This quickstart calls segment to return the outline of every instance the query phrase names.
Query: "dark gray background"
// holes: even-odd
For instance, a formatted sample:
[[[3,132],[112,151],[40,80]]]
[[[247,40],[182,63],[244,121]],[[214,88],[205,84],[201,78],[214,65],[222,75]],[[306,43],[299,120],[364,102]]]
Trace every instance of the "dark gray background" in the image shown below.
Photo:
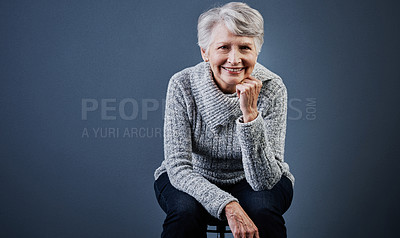
[[[159,237],[164,216],[155,199],[153,189],[153,172],[163,160],[162,138],[149,133],[162,128],[163,100],[169,78],[176,72],[201,61],[200,53],[196,43],[196,22],[200,13],[214,5],[214,1],[4,1],[0,2],[1,145],[0,176],[0,237]],[[399,70],[399,10],[395,1],[317,0],[294,1],[260,0],[247,2],[261,12],[265,20],[265,43],[258,61],[280,75],[287,86],[290,104],[285,157],[296,179],[294,202],[286,215],[289,237],[399,237],[398,229],[400,192],[397,174],[399,170],[399,112],[398,108]],[[108,136],[104,138],[82,137],[83,128],[121,128],[143,128],[150,131],[142,137],[129,138]],[[116,119],[106,120],[100,109],[88,113],[87,120],[82,119],[82,98],[99,101],[110,99],[114,101],[106,104],[115,109],[104,113]],[[134,120],[124,120],[118,108],[124,99],[138,103],[125,105],[125,114],[138,113]]]

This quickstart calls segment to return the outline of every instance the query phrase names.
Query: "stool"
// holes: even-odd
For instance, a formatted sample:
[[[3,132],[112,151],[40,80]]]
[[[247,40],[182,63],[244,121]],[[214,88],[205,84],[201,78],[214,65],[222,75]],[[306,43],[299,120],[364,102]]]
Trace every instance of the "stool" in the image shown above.
[[[228,231],[226,228],[228,225],[227,221],[214,220],[210,222],[209,221],[208,226],[214,226],[217,228],[213,229],[209,227],[207,228],[207,232],[210,233],[217,233],[217,237],[224,238],[226,233],[231,233],[231,232],[228,228]]]

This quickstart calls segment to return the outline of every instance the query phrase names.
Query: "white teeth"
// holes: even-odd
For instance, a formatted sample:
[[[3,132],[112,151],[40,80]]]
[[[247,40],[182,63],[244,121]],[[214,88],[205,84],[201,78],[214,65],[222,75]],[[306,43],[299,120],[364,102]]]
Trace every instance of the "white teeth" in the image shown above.
[[[223,68],[231,72],[238,72],[242,70],[244,68],[233,69],[225,68],[225,67]]]

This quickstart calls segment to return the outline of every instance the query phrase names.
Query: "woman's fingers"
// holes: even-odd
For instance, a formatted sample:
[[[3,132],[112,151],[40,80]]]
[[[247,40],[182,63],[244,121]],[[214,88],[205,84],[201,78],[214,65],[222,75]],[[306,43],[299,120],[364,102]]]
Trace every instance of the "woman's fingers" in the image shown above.
[[[252,90],[252,93],[256,93],[258,95],[260,91],[262,86],[262,82],[261,81],[254,78],[255,77],[250,76],[250,77],[243,80],[239,85],[248,86],[245,88]]]
[[[254,223],[253,222],[242,208],[237,202],[233,202],[228,204],[225,208],[226,217],[227,217],[229,225],[233,235],[234,235],[234,238],[259,238],[258,230]]]
[[[253,227],[251,226],[242,225],[239,229],[234,232],[233,231],[234,238],[238,238],[236,237],[243,238],[259,238],[259,236],[257,228],[254,225]]]
[[[241,218],[237,218],[235,219],[230,219],[233,221],[229,223],[234,238],[259,238],[258,230],[257,228],[249,218],[247,221],[245,221],[237,220]]]
[[[253,79],[247,78],[240,82],[242,83],[236,85],[236,88],[239,95],[240,93],[240,96],[245,95],[252,97],[258,98],[258,96],[260,92],[262,86],[262,82],[261,81],[254,78]]]

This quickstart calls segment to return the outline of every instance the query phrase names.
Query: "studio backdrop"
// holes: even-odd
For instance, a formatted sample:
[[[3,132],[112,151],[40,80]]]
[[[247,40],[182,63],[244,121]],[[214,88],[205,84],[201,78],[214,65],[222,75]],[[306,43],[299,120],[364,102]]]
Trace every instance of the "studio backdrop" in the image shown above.
[[[155,1],[151,0],[47,1],[1,0],[0,5],[0,147],[0,238],[39,237],[91,238],[160,237],[164,215],[155,198],[153,188],[153,173],[163,159],[163,118],[167,85],[172,74],[202,61],[197,41],[197,18],[203,11],[228,1]],[[399,77],[399,21],[397,1],[315,0],[294,1],[255,0],[245,2],[262,13],[265,21],[265,42],[257,61],[282,77],[288,89],[288,114],[285,157],[296,179],[293,204],[285,216],[289,237],[298,238],[377,237],[399,237],[399,153],[399,116],[398,103]]]

